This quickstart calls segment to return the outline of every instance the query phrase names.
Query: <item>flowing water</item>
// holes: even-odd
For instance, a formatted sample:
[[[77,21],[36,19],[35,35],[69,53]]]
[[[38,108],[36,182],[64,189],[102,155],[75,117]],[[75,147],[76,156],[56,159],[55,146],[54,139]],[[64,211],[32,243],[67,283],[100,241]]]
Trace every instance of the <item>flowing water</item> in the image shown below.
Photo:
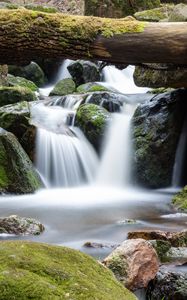
[[[53,100],[53,105],[38,104],[32,107],[33,122],[38,125],[37,142],[37,166],[48,187],[30,195],[6,196],[0,198],[0,216],[6,216],[12,214],[17,214],[21,216],[36,218],[44,224],[46,229],[44,233],[39,236],[29,237],[30,240],[52,243],[77,248],[92,255],[102,258],[112,250],[106,248],[98,249],[90,249],[83,246],[85,242],[90,241],[117,244],[121,242],[126,238],[128,231],[139,229],[160,229],[172,231],[184,229],[187,223],[187,214],[174,214],[170,205],[172,190],[145,190],[133,186],[131,175],[131,159],[133,151],[130,139],[130,122],[133,112],[135,100],[132,105],[124,104],[124,110],[119,114],[113,114],[113,120],[106,135],[103,153],[100,159],[82,133],[69,121],[80,103],[80,97],[75,101],[70,97]],[[132,94],[146,91],[136,87],[130,78],[128,72],[123,71],[122,79],[118,78],[118,84],[122,93],[122,87]],[[106,78],[111,76],[111,68],[107,67],[104,72]],[[1,235],[1,239],[15,239],[18,237]],[[110,85],[117,87],[115,81],[109,80]],[[136,221],[131,224],[125,219],[132,219]]]

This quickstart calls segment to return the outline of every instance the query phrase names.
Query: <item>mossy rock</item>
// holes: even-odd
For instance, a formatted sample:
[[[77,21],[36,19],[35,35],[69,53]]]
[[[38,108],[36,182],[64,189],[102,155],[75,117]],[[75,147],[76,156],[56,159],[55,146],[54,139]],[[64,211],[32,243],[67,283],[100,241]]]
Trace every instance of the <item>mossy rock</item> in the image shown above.
[[[104,1],[96,0],[85,0],[85,15],[92,15],[101,17],[120,18],[122,17],[131,15],[138,11],[155,8],[160,6],[160,0],[136,0],[132,1],[122,0],[102,0]]]
[[[7,106],[0,107],[0,127],[1,127],[6,130],[11,132],[20,140],[27,129],[30,126],[29,123],[30,112],[29,111],[28,102],[24,101],[25,102],[20,102],[15,104],[5,105]]]
[[[13,104],[18,102],[27,101],[29,102],[37,99],[35,93],[30,90],[30,89],[23,87],[16,86],[14,87],[10,87],[0,86],[0,107],[9,104]]]
[[[7,77],[8,85],[11,86],[19,86],[27,88],[34,92],[39,90],[38,89],[38,88],[33,82],[22,77],[15,77],[14,75],[8,74],[8,79]]]
[[[171,243],[169,241],[161,240],[152,240],[148,241],[150,242],[156,251],[159,258],[160,262],[164,262],[163,263],[168,261],[168,259],[167,254],[171,247]]]
[[[76,91],[79,93],[95,92],[111,91],[106,87],[105,87],[101,84],[96,83],[98,82],[90,82],[88,83],[83,84],[79,86],[78,86]]]
[[[101,145],[103,141],[105,128],[106,128],[110,119],[110,115],[108,111],[105,109],[94,104],[82,104],[77,111],[76,117],[75,120],[75,124],[81,128],[87,138],[95,148],[99,151],[101,147]]]
[[[32,299],[38,300],[63,299],[90,300],[94,299],[101,300],[136,300],[136,297],[119,283],[115,279],[111,272],[93,259],[87,255],[75,250],[63,247],[37,243],[21,241],[2,241],[0,244],[0,256],[1,264],[0,268],[1,272],[0,281],[0,300],[9,299],[19,300]]]
[[[175,161],[175,155],[183,124],[187,108],[185,100],[187,96],[187,91],[182,89],[181,89],[170,92],[156,95],[149,101],[138,106],[132,119],[133,129],[134,153],[134,176],[139,184],[151,188],[158,188],[170,186],[172,178],[174,161]]]
[[[175,208],[176,208],[180,211],[187,212],[187,186],[185,186],[182,190],[173,197],[172,202]]]
[[[46,79],[45,75],[43,71],[40,66],[36,63],[35,62],[31,62],[29,65],[25,66],[21,66],[9,65],[8,69],[10,74],[11,74],[15,76],[22,77],[35,83],[37,85],[35,86],[41,87],[47,82]]]
[[[162,20],[166,20],[169,16],[173,10],[174,9],[174,5],[170,4],[171,5],[167,4],[168,5],[163,5],[160,7],[149,10],[142,11],[138,12],[135,13],[134,16],[137,20],[141,21],[158,22]]]
[[[134,79],[136,85],[141,87],[160,88],[174,88],[187,87],[187,68],[183,67],[179,67],[173,68],[169,66],[162,64],[150,64],[150,66],[148,67],[140,66],[136,66],[135,71],[133,75]]]
[[[89,82],[100,81],[100,76],[99,67],[95,64],[89,61],[77,60],[69,65],[67,68],[73,79],[76,85],[76,86],[80,86],[82,84]]]
[[[56,13],[60,11],[55,7],[48,6],[44,5],[32,4],[27,4],[23,6],[25,7],[25,8],[30,10],[43,12],[48,13]]]
[[[57,83],[52,91],[51,90],[50,96],[55,95],[61,96],[70,94],[74,93],[76,88],[75,83],[71,78],[66,78],[62,80],[61,80]]]
[[[177,5],[176,5],[173,10],[169,17],[169,21],[172,22],[186,22],[187,20],[187,3],[185,4],[181,3]]]
[[[41,182],[38,175],[33,166],[29,158],[21,146],[16,138],[12,133],[8,132],[1,128],[0,133],[0,192],[7,193],[13,193],[17,194],[34,192],[34,191],[42,186]]]

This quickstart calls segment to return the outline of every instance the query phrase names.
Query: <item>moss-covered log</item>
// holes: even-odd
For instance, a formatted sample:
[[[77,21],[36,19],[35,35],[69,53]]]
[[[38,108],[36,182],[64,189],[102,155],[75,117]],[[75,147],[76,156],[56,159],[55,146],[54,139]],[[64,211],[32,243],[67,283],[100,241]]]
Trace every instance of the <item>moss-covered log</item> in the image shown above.
[[[0,10],[0,63],[17,64],[22,64],[39,57],[44,58],[71,58],[75,59],[79,58],[86,59],[95,59],[117,63],[163,62],[168,63],[183,64],[187,64],[187,28],[186,23],[150,23],[137,21],[131,18],[121,19],[114,19],[80,16],[69,16],[58,13],[54,14],[50,14],[22,9],[16,10]]]

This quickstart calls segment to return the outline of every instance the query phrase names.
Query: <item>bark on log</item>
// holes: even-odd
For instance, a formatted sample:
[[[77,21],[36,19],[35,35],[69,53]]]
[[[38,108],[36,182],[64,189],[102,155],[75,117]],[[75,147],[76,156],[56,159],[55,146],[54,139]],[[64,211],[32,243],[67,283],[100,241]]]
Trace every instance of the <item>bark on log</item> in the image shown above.
[[[115,63],[128,63],[135,64],[143,62],[148,63],[169,63],[187,65],[187,23],[156,23],[140,22],[130,18],[120,19],[114,19],[80,16],[71,16],[60,14],[49,14],[23,9],[17,10],[0,10],[0,64],[22,64],[38,58],[64,58],[98,60]]]

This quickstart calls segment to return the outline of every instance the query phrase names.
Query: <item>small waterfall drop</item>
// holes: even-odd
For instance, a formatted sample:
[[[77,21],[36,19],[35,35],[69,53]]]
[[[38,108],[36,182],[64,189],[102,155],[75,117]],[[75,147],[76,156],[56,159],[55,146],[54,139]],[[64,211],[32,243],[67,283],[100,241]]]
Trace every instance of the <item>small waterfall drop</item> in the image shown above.
[[[98,172],[97,180],[97,184],[102,185],[125,186],[129,186],[130,182],[132,145],[131,144],[130,133],[130,129],[131,119],[135,108],[136,107],[125,103],[122,113],[113,114],[113,119],[111,122],[110,126],[106,135],[106,139],[103,154]]]
[[[98,163],[98,158],[93,148],[81,132],[81,131],[73,127],[69,127],[65,124],[69,121],[69,114],[73,112],[65,108],[53,106],[46,106],[42,104],[36,104],[31,109],[32,119],[33,123],[37,125],[36,152],[36,166],[44,181],[48,187],[68,187],[77,186],[93,181]],[[67,107],[71,105],[67,103]]]
[[[187,147],[187,117],[186,115],[182,130],[179,140],[176,153],[173,171],[172,180],[172,187],[174,188],[181,187],[183,184],[183,174],[185,166],[185,155]]]

